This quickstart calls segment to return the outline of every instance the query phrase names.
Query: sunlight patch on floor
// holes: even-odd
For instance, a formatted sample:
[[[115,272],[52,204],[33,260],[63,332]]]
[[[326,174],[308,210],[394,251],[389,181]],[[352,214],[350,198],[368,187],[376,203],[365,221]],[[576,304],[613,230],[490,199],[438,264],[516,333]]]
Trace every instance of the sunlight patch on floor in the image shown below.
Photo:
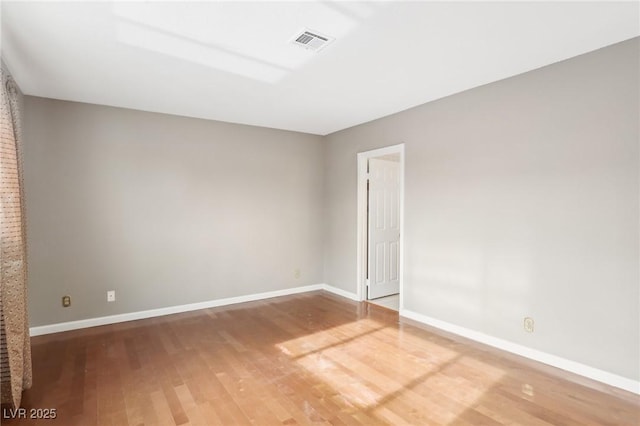
[[[369,319],[363,319],[355,322],[348,323],[324,330],[277,344],[276,347],[284,354],[294,357],[300,357],[332,347],[334,345],[340,345],[346,342],[385,328],[381,324],[376,321]]]
[[[359,412],[380,420],[394,424],[411,422],[426,423],[434,421],[445,424],[453,421],[483,396],[485,392],[504,376],[504,371],[474,358],[460,355],[456,350],[410,332],[382,326],[377,322],[370,319],[363,319],[355,322],[349,323],[277,344],[280,351],[293,359],[325,384],[316,390],[332,400],[343,411],[354,415]],[[423,418],[411,410],[401,417],[389,406],[423,404],[427,400],[429,418]],[[470,364],[482,370],[481,376],[470,376],[468,372]],[[450,389],[461,389],[460,393],[450,398]]]

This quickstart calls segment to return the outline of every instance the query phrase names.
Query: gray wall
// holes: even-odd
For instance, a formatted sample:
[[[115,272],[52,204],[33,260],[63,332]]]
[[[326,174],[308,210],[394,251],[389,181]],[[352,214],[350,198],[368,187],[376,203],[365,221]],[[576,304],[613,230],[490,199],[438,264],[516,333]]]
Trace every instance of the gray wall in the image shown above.
[[[322,138],[304,134],[25,96],[25,182],[28,212],[29,293],[31,326],[109,315],[322,283],[322,185]],[[66,294],[72,296],[72,307],[61,308],[61,297]],[[106,303],[106,290],[116,290],[117,302]],[[300,279],[293,277],[295,268],[302,270]]]
[[[356,152],[405,142],[405,307],[412,311],[560,356],[636,380],[640,380],[639,203],[639,38],[472,90],[328,136],[325,143],[325,282],[348,291],[356,292]],[[537,326],[533,334],[524,333],[522,323],[524,316],[532,316]]]

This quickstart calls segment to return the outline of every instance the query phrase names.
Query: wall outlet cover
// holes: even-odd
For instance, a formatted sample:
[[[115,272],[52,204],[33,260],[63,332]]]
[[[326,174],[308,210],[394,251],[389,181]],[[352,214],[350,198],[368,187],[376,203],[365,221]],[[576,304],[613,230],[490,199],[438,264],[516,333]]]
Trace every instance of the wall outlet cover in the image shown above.
[[[527,332],[532,333],[534,330],[534,322],[533,318],[529,317],[525,317],[524,320],[524,330]]]

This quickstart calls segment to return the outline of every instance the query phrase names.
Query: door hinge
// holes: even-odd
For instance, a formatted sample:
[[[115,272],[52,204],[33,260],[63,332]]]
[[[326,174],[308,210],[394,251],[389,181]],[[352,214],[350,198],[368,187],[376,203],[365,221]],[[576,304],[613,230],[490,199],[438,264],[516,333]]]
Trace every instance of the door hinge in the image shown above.
[[[368,279],[365,280],[365,284],[368,288],[370,285],[370,280]]]

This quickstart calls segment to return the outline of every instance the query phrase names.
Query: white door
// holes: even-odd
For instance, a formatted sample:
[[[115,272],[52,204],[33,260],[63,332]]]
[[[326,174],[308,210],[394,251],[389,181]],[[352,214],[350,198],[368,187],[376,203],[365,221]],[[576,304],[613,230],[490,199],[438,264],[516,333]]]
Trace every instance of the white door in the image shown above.
[[[368,279],[367,283],[368,300],[399,293],[399,265],[400,243],[399,206],[400,179],[399,172],[400,168],[398,162],[376,159],[369,159],[368,188]]]

